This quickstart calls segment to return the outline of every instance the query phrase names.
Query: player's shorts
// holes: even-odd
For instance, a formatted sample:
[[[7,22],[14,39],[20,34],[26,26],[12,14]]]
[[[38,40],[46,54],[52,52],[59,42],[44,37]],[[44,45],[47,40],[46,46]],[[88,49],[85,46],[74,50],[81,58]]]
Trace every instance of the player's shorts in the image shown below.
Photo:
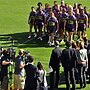
[[[64,30],[64,24],[62,23],[58,26],[60,26],[59,29],[60,30]]]
[[[66,28],[67,32],[74,32],[74,28],[67,28],[67,30]]]
[[[86,31],[86,25],[85,24],[83,25],[78,25],[78,29],[76,30],[81,31]]]
[[[15,88],[24,89],[25,84],[25,80],[24,77],[22,77],[16,74],[14,74],[14,86]]]

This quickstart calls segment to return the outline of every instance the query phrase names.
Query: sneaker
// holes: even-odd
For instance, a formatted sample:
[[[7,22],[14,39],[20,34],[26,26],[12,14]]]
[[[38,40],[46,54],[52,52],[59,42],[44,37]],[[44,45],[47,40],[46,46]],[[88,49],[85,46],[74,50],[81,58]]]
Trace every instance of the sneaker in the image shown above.
[[[41,42],[43,40],[41,36],[40,38]]]
[[[37,37],[37,35],[38,34],[34,33],[34,37]]]
[[[53,47],[54,43],[54,42],[52,42],[51,44]]]
[[[51,41],[48,41],[48,45],[50,42]]]
[[[32,36],[28,36],[29,40],[31,37]]]
[[[53,46],[51,44],[53,43],[49,42],[49,46]]]

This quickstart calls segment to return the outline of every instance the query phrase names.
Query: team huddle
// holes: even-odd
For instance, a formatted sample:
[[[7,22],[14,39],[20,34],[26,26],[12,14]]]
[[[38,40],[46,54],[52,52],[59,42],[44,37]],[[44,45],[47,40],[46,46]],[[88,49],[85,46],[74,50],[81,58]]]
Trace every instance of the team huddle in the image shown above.
[[[35,9],[32,5],[31,10],[28,21],[29,26],[30,24],[30,28],[29,37],[27,38],[31,38],[32,34],[32,27],[34,26],[35,31],[34,36],[35,37],[37,37],[37,39],[43,40],[43,34],[49,33],[48,34],[49,38],[48,40],[49,46],[54,45],[55,37],[58,33],[60,41],[63,42],[66,36],[68,42],[69,41],[72,42],[75,38],[76,35],[78,40],[79,39],[85,37],[86,37],[86,29],[89,27],[90,23],[90,14],[87,10],[87,7],[82,8],[82,4],[80,4],[74,3],[74,7],[68,4],[67,2],[65,5],[63,0],[61,2],[61,5],[58,5],[57,1],[54,1],[54,6],[51,7],[48,3],[45,4],[45,8],[42,7],[42,3],[40,2],[37,4],[38,6],[36,10]]]

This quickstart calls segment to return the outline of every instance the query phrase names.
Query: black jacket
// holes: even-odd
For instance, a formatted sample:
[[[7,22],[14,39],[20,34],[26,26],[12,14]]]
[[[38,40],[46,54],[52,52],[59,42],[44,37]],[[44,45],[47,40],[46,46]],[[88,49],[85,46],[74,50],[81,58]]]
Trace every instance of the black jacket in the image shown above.
[[[77,59],[77,54],[75,49],[73,48],[67,48],[63,50],[62,53],[61,58],[61,62],[63,67],[68,69],[76,67],[76,62],[78,58]]]
[[[62,50],[59,48],[59,46],[58,46],[56,47],[54,47],[56,48],[52,50],[51,58],[50,59],[49,66],[50,66],[54,69],[58,68],[60,66],[60,62]]]
[[[25,86],[25,90],[37,90],[37,78],[39,74],[37,69],[34,65],[30,64],[29,64],[24,67],[25,69],[26,75]]]

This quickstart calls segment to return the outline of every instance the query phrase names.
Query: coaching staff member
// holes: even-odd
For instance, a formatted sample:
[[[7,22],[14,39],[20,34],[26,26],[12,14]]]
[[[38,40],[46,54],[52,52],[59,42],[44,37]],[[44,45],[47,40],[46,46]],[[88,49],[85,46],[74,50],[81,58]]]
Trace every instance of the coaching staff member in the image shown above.
[[[49,68],[51,66],[53,70],[54,71],[50,72],[50,89],[53,90],[54,87],[57,88],[58,88],[59,78],[59,74],[60,60],[62,51],[59,46],[59,42],[57,41],[55,41],[55,47],[52,51],[51,58],[50,57]],[[56,70],[56,81],[54,86],[54,74],[54,73]]]
[[[70,90],[70,78],[71,80],[72,86],[72,90],[75,90],[76,86],[75,78],[74,73],[75,63],[77,59],[77,57],[76,50],[72,48],[70,48],[71,44],[70,41],[67,41],[66,43],[66,47],[62,52],[61,58],[62,66],[64,67],[64,71],[66,84],[66,89],[69,90]],[[69,77],[69,75],[70,75],[70,76]]]

